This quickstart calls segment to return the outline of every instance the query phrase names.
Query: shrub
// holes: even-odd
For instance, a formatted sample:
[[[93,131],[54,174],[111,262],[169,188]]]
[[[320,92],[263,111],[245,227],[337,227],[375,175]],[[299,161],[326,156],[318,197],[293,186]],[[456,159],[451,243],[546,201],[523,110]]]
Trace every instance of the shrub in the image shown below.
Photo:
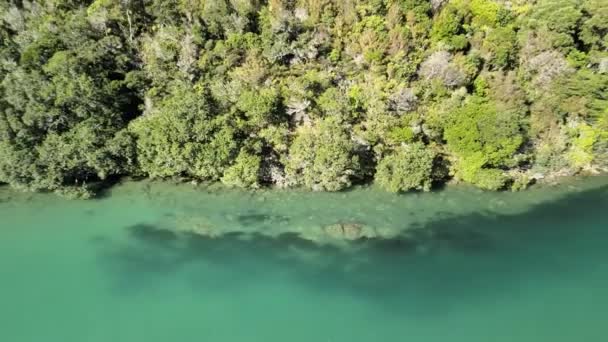
[[[399,147],[392,153],[380,160],[378,164],[375,177],[375,181],[383,188],[391,192],[402,192],[410,190],[422,190],[426,191],[430,190],[432,182],[431,174],[432,175],[435,153],[420,143],[413,144]]]
[[[174,88],[171,94],[162,100],[153,112],[136,120],[131,126],[131,130],[137,138],[138,157],[141,169],[152,177],[188,176],[208,180],[219,180],[225,170],[233,161],[238,150],[238,141],[235,128],[231,126],[228,116],[214,114],[203,89],[190,87],[186,85],[179,85]]]
[[[472,96],[465,105],[455,111],[445,128],[444,135],[449,149],[456,154],[455,172],[456,176],[467,182],[474,184],[485,189],[499,189],[503,187],[507,179],[503,172],[497,168],[515,166],[516,161],[513,157],[524,141],[524,137],[521,131],[520,120],[513,112],[498,112],[495,104],[478,97]]]
[[[286,176],[294,183],[316,191],[320,190],[337,191],[349,187],[352,183],[352,179],[358,168],[358,161],[354,153],[354,145],[346,131],[334,117],[318,120],[314,125],[309,127],[305,126],[300,128],[289,151],[289,155],[286,165]]]
[[[227,169],[221,180],[226,185],[244,188],[256,188],[260,185],[258,183],[261,160],[260,156],[246,152],[241,151],[241,152],[236,159],[234,164]]]

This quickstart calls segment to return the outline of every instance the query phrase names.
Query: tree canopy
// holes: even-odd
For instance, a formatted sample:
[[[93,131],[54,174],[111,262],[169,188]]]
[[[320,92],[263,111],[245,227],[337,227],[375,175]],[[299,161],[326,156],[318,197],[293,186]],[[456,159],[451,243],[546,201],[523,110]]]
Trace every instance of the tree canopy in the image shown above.
[[[51,191],[77,196],[90,196],[96,185],[119,176],[170,177],[220,182],[248,189],[271,185],[303,187],[314,190],[335,191],[374,180],[388,191],[428,190],[431,184],[452,180],[470,183],[485,189],[521,188],[523,183],[555,175],[608,169],[608,2],[600,0],[225,0],[8,0],[0,2],[0,181],[21,189]]]

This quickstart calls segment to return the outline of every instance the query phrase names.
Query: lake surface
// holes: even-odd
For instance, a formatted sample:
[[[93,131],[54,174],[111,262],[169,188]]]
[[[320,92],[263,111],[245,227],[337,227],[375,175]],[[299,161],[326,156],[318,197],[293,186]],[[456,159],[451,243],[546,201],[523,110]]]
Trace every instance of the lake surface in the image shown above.
[[[293,191],[264,191],[252,193],[157,183],[129,183],[115,187],[99,200],[69,201],[50,195],[19,194],[0,187],[0,340],[15,342],[35,341],[78,342],[232,341],[295,342],[423,341],[538,342],[606,341],[608,304],[608,178],[594,178],[560,186],[517,193],[486,193],[460,186],[436,193],[396,196],[366,188],[338,194],[315,194]],[[355,222],[380,233],[400,232],[393,238],[370,238],[348,243],[314,242],[299,237],[315,238],[325,226],[338,222]],[[190,230],[207,232],[209,236],[194,235]]]

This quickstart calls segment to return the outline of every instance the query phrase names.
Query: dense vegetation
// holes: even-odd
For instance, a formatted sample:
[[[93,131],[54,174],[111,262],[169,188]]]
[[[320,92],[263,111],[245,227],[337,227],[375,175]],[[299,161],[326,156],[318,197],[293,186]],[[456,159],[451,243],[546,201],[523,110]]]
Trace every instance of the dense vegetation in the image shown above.
[[[453,180],[471,183],[485,189],[523,188],[534,179],[605,168],[608,163],[608,0],[87,0],[0,0],[0,181],[22,189],[59,191],[69,194],[89,195],[94,183],[125,175],[220,181],[233,186],[253,188],[265,185],[292,186],[334,191],[372,180],[389,191],[427,190],[434,184]]]

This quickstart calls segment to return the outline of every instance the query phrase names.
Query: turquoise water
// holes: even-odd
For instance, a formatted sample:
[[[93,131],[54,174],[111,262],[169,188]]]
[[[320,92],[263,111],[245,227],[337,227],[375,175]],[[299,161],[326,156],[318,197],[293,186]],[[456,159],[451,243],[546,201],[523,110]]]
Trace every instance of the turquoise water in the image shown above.
[[[463,187],[435,193],[394,196],[366,188],[342,194],[315,194],[274,191],[247,193],[149,183],[134,183],[118,186],[101,199],[92,201],[65,201],[51,195],[15,194],[2,187],[0,194],[0,341],[33,341],[129,341],[253,341],[276,342],[441,341],[605,341],[608,308],[608,190],[606,178],[556,187],[519,193],[484,193]],[[346,244],[319,236],[324,226],[338,222],[356,222],[379,235]]]

